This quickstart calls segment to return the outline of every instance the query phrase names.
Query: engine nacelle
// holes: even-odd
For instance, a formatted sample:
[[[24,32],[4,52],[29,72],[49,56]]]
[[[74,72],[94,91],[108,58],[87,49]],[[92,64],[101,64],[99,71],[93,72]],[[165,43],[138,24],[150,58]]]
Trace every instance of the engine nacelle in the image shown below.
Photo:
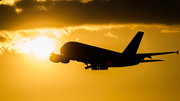
[[[62,55],[54,54],[52,54],[49,59],[51,59],[49,60],[56,63],[60,62],[65,63],[69,63],[70,59],[69,58]]]

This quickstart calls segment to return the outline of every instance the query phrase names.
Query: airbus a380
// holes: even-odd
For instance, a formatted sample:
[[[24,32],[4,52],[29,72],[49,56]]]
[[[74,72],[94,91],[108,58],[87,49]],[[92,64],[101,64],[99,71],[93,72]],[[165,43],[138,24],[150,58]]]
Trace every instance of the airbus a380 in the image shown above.
[[[152,58],[151,56],[168,54],[175,53],[177,53],[178,55],[179,50],[175,52],[168,52],[150,53],[144,53],[142,54],[138,53],[137,55],[137,51],[143,35],[145,33],[140,31],[139,31],[132,40],[122,53],[117,52],[101,48],[85,44],[77,42],[68,42],[63,45],[60,49],[60,54],[56,54],[52,53],[51,52],[50,61],[57,63],[61,62],[62,63],[68,63],[71,61],[69,60],[74,60],[85,63],[87,65],[85,68],[85,69],[89,69],[90,68],[93,70],[107,70],[109,66],[110,67],[120,67],[136,65],[143,62],[149,62],[164,61],[162,60],[152,60]],[[145,58],[150,58],[149,60],[145,60]]]

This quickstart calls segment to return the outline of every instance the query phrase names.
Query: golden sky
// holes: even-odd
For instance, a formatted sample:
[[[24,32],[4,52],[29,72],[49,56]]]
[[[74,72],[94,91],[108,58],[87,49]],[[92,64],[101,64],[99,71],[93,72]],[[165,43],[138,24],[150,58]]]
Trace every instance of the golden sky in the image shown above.
[[[180,59],[179,55],[174,54],[151,57],[154,59],[161,59],[166,61],[159,62],[143,63],[134,66],[114,68],[109,68],[109,70],[95,71],[83,69],[86,65],[80,62],[72,61],[68,64],[56,63],[52,63],[49,59],[49,53],[53,51],[58,54],[61,47],[65,42],[72,41],[76,41],[107,49],[119,52],[122,52],[137,32],[142,31],[145,33],[141,42],[138,53],[146,53],[161,52],[176,51],[180,49],[180,14],[180,2],[176,0],[167,1],[169,0],[147,0],[146,2],[142,0],[128,0],[128,2],[124,0],[0,0],[0,59],[1,63],[0,70],[0,101],[153,101],[180,101],[180,80],[179,82],[180,74],[179,75],[180,67]]]

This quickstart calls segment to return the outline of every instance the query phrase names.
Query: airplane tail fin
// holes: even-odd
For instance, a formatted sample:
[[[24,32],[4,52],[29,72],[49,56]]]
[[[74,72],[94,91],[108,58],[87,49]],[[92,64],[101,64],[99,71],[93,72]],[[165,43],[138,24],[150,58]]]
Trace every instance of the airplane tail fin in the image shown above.
[[[132,40],[123,52],[125,54],[136,54],[137,51],[140,43],[143,35],[145,33],[140,31],[139,31]]]

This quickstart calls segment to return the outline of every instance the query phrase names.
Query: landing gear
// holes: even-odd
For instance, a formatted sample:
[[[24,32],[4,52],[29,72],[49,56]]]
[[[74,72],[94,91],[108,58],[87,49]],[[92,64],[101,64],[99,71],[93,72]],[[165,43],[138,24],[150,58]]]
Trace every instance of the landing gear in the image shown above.
[[[87,69],[88,69],[92,67],[93,66],[89,66],[87,65],[89,64],[85,63],[87,66],[87,67],[84,68]]]
[[[104,67],[92,66],[91,64],[89,67],[87,63],[86,65],[88,66],[84,68],[87,69],[91,68],[93,70],[108,70],[108,67]]]
[[[99,70],[100,68],[95,66],[90,69],[94,70]]]
[[[88,69],[92,67],[90,67],[85,67],[85,69]]]
[[[108,67],[92,67],[92,70],[108,70]]]

